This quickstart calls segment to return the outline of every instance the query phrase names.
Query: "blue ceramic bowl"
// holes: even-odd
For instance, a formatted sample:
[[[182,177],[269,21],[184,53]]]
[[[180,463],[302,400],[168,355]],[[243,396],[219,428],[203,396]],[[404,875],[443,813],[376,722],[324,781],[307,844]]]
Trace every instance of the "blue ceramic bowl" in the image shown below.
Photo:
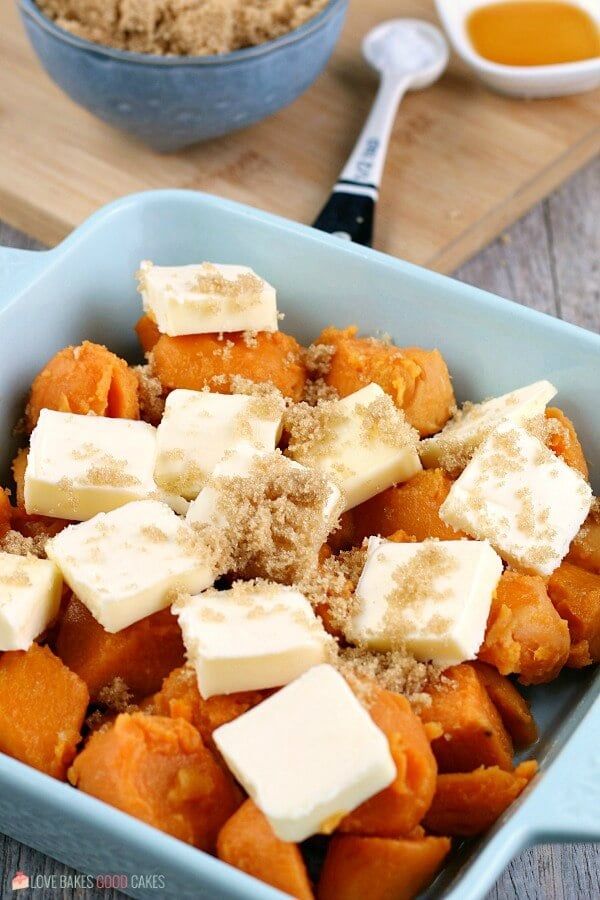
[[[348,6],[348,0],[332,0],[321,13],[301,27],[267,43],[219,56],[189,57],[167,57],[116,50],[76,37],[58,26],[41,13],[34,0],[18,0],[20,12],[31,43],[47,73],[73,100],[104,121],[136,137],[157,151],[167,152],[225,134],[259,121],[291,103],[311,85],[326,65],[338,39]]]
[[[315,230],[229,201],[189,191],[158,191],[126,197],[98,212],[59,246],[45,253],[0,248],[0,436],[9,435],[20,414],[33,377],[57,350],[87,337],[133,360],[140,351],[132,328],[141,311],[133,274],[144,257],[163,265],[178,265],[201,259],[249,265],[278,288],[278,305],[285,314],[285,330],[306,345],[331,322],[341,328],[355,322],[363,333],[388,332],[402,345],[439,346],[452,372],[458,399],[479,400],[546,377],[559,388],[558,403],[575,422],[588,460],[595,493],[600,493],[600,417],[597,410],[600,379],[600,336],[503,300],[475,288]],[[286,900],[282,893],[167,835],[0,753],[0,830],[89,874],[122,873],[125,893],[146,900]],[[532,750],[541,771],[518,800],[481,839],[457,844],[447,866],[421,900],[483,900],[507,862],[525,847],[539,841],[600,841],[600,673],[592,668],[564,671],[554,682],[525,689],[540,730],[540,740]],[[4,483],[16,447],[3,440],[0,449],[0,483]],[[141,876],[155,875],[162,880],[160,890],[144,886]]]

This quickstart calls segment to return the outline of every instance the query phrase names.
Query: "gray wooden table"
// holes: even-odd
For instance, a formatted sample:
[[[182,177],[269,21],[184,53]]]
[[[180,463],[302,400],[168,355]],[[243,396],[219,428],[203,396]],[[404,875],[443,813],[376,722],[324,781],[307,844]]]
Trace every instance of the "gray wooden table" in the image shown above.
[[[600,331],[600,160],[596,160],[528,214],[505,234],[455,273],[456,277],[527,305],[596,331]],[[489,894],[488,900],[600,900],[600,845],[544,845],[524,852],[510,865]],[[22,900],[34,897],[38,900],[61,897],[65,900],[95,896],[114,900],[123,896],[113,891],[100,892],[71,889],[24,891],[14,895],[9,884],[16,871],[21,870],[31,877],[38,875],[75,875],[72,870],[8,838],[0,836],[0,888],[2,898],[17,897]],[[0,244],[31,248],[39,246],[0,222]]]

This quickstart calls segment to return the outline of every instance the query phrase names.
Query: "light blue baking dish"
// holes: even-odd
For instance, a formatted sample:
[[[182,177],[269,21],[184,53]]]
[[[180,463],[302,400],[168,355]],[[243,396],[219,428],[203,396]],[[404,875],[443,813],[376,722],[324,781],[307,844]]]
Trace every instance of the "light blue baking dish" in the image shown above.
[[[133,275],[141,258],[164,264],[178,264],[201,259],[249,264],[277,286],[286,329],[307,343],[326,325],[357,323],[363,331],[383,330],[392,334],[398,343],[440,347],[450,366],[459,398],[480,399],[546,376],[559,387],[559,404],[575,419],[586,450],[596,491],[600,488],[600,337],[423,269],[256,210],[193,192],[161,191],[127,197],[101,210],[55,249],[38,253],[0,248],[0,434],[7,435],[20,415],[32,377],[57,349],[85,338],[100,341],[132,359],[140,355],[131,329],[141,310]],[[161,898],[253,898],[265,900],[283,895],[204,854],[11,759],[0,755],[0,830],[84,872],[128,874],[127,893],[137,897],[157,897],[157,893],[139,886],[136,875],[164,875]],[[426,896],[468,900],[483,897],[507,863],[524,847],[538,841],[600,840],[600,700],[594,671],[567,672],[551,685],[528,690],[542,737],[534,752],[540,763],[540,775],[485,839],[461,846]],[[6,473],[13,448],[3,442],[3,465]]]

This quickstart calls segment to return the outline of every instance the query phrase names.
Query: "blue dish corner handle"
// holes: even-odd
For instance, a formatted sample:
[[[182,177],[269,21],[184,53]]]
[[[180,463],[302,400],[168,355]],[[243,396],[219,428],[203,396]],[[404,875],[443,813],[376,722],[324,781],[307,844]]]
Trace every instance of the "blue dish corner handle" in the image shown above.
[[[40,251],[24,250],[0,246],[0,309],[1,309],[42,272],[50,262],[52,251]]]
[[[531,843],[572,842],[600,842],[600,696],[597,696],[591,707],[577,727],[567,744],[546,769],[541,771],[531,786],[531,793],[524,804],[522,810]]]

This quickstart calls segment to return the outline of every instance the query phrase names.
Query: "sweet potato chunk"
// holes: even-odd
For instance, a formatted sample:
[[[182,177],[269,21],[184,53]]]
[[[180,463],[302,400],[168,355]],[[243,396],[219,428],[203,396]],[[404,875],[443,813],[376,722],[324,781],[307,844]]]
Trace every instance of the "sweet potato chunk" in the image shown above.
[[[373,535],[387,537],[397,530],[401,530],[421,541],[431,537],[443,540],[457,540],[464,536],[443,522],[439,516],[439,509],[449,493],[453,481],[441,469],[421,471],[404,484],[389,488],[352,510],[354,528],[353,543],[360,544],[364,538]]]
[[[553,452],[561,457],[570,466],[576,469],[588,480],[589,474],[587,463],[580,443],[572,421],[558,408],[550,407],[546,409],[545,415],[551,427],[547,440],[547,445]]]
[[[13,511],[10,502],[9,496],[4,490],[0,488],[0,538],[2,538],[11,527],[11,520]]]
[[[407,420],[424,436],[433,434],[440,430],[449,418],[455,402],[452,386],[446,365],[439,351],[416,348],[398,348],[372,338],[356,338],[357,328],[351,327],[344,330],[328,327],[322,333],[316,342],[335,347],[335,352],[325,381],[343,397],[352,393],[372,382],[378,383],[393,399],[397,407],[404,410]]]
[[[574,668],[580,668],[600,661],[600,576],[567,562],[563,562],[550,578],[548,586],[549,595],[558,613],[568,624],[571,644],[567,666]]]
[[[494,667],[482,662],[473,662],[472,665],[496,708],[515,746],[519,748],[527,747],[536,741],[538,734],[536,725],[527,702],[510,680],[498,672]]]
[[[501,577],[489,616],[484,642],[478,654],[478,658],[496,667],[502,675],[518,674],[520,683],[533,684],[546,682],[555,678],[566,663],[569,653],[569,628],[553,607],[542,578],[506,571]]]
[[[445,673],[449,682],[439,684],[428,689],[432,699],[431,705],[423,708],[420,714],[424,723],[440,723],[444,733],[431,743],[440,772],[469,772],[480,766],[497,766],[506,770],[513,769],[513,749],[510,737],[497,710],[473,667],[467,663],[448,668]]]
[[[206,334],[172,337],[161,335],[152,347],[153,361],[153,372],[165,389],[183,388],[197,390],[207,387],[215,393],[232,393],[231,377],[236,375],[257,383],[272,383],[286,396],[297,402],[302,397],[306,380],[306,370],[303,360],[303,350],[294,338],[282,332],[269,333],[261,332],[256,335],[256,346],[248,345],[243,333],[228,333],[221,340],[217,334]],[[152,340],[149,329],[142,319],[136,327],[144,346],[150,346]]]
[[[138,321],[135,326],[135,330],[141,345],[145,353],[150,353],[159,340],[161,335],[157,325],[149,316],[143,315]]]
[[[328,850],[317,891],[318,900],[399,900],[411,900],[432,882],[451,846],[450,839],[443,837],[426,837],[420,836],[410,839],[390,839],[344,835],[333,837]]]
[[[114,634],[106,632],[77,597],[72,596],[60,621],[55,643],[56,653],[70,669],[78,674],[88,686],[92,701],[98,700],[103,688],[109,688],[116,678],[123,680],[133,699],[140,699],[159,689],[163,680],[170,671],[184,662],[185,654],[180,628],[175,617],[166,609],[149,616]]]
[[[595,507],[588,517],[572,543],[566,560],[570,562],[600,576],[600,511]]]
[[[124,361],[102,346],[86,341],[77,347],[67,347],[56,354],[34,380],[26,412],[27,425],[31,431],[35,426],[42,408],[81,414],[93,413],[100,416],[135,419],[139,418],[138,389],[137,378]]]
[[[370,708],[370,715],[388,739],[392,756],[397,769],[397,776],[392,784],[365,802],[343,819],[337,830],[341,832],[386,837],[407,835],[418,825],[430,805],[435,789],[437,766],[422,723],[412,710],[405,697],[383,690],[378,692],[376,698]]]
[[[217,695],[205,700],[199,694],[195,672],[189,666],[174,669],[165,680],[160,691],[153,698],[152,705],[156,714],[176,718],[181,718],[192,724],[200,733],[207,746],[214,750],[212,734],[215,729],[233,720],[258,704],[269,695],[271,691],[252,691],[235,693],[228,695]]]
[[[136,713],[119,715],[111,727],[93,734],[84,749],[76,758],[68,774],[70,782],[80,789],[155,827],[204,850],[213,851],[219,830],[241,802],[239,792],[227,774],[204,745],[198,731],[185,721]]]
[[[436,793],[431,807],[424,820],[425,827],[435,833],[467,837],[476,835],[490,828],[510,805],[521,793],[536,772],[537,765],[533,760],[521,764],[512,772],[506,772],[498,767],[480,768],[472,772],[466,773],[443,774],[438,777]]]
[[[249,798],[242,805],[225,824],[218,835],[217,846],[217,855],[221,860],[299,900],[312,900],[313,894],[304,862],[297,844],[285,842],[276,837],[267,819]]]
[[[6,652],[0,656],[0,751],[58,779],[64,779],[67,769],[75,755],[89,700],[87,688],[83,681],[66,667],[47,647],[34,644],[28,651]]]

